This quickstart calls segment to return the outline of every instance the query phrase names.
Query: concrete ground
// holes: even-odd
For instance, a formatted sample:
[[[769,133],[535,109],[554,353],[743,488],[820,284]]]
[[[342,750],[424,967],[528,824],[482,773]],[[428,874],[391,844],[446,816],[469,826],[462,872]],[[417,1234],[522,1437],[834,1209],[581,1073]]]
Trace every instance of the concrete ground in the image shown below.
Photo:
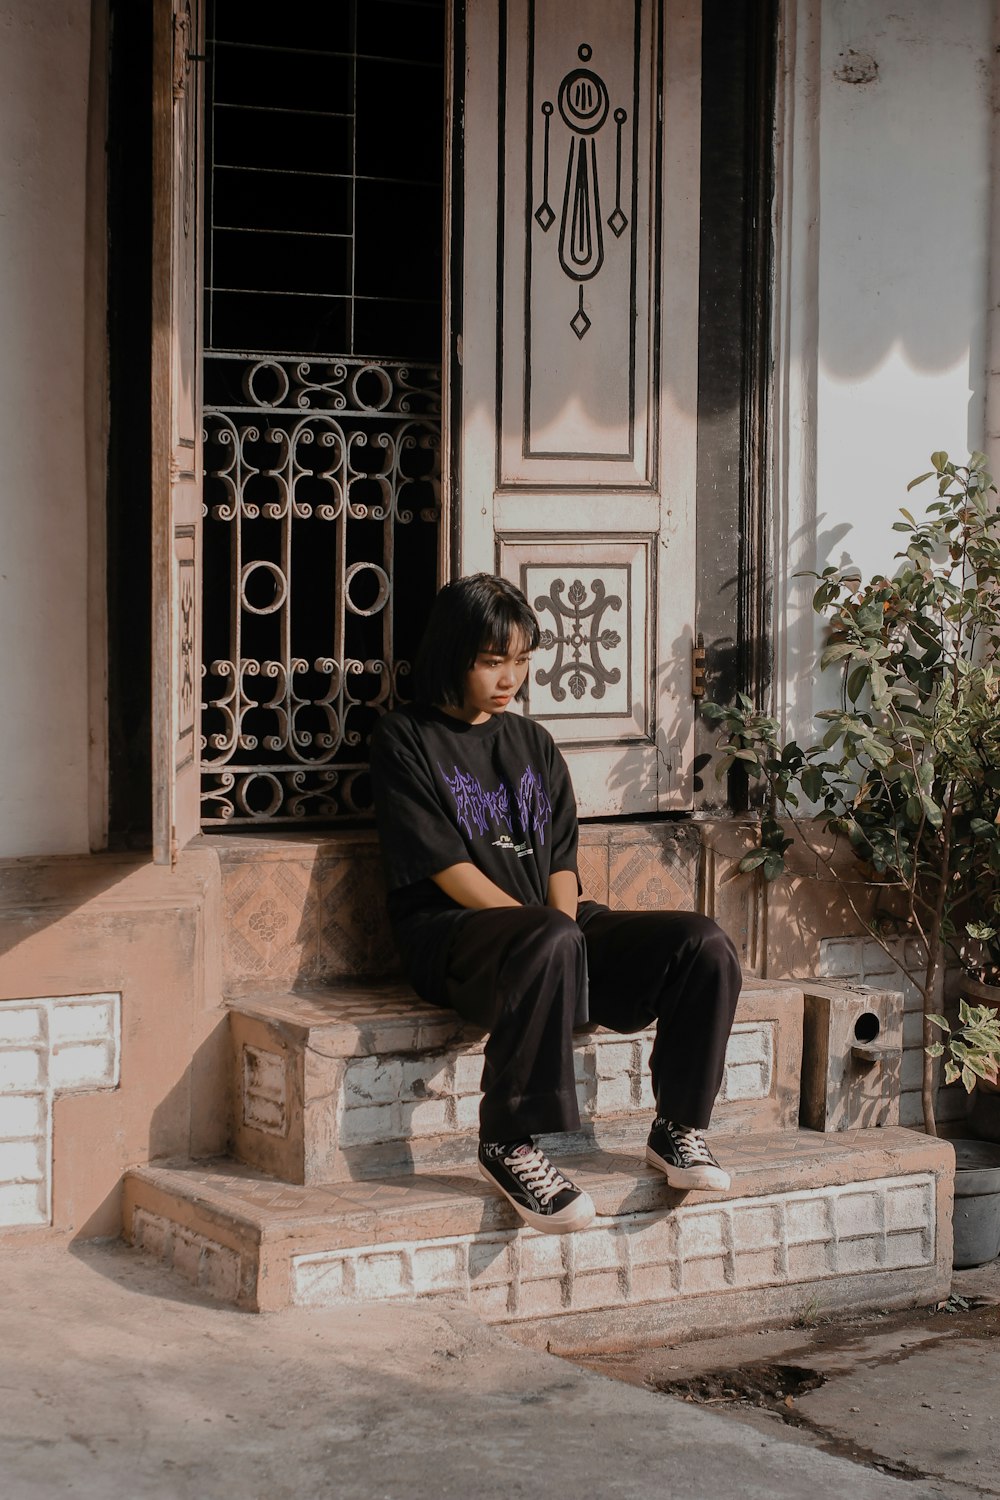
[[[89,1500],[397,1500],[542,1495],[554,1500],[682,1500],[732,1496],[795,1500],[847,1493],[854,1499],[1000,1493],[991,1406],[999,1415],[1000,1339],[988,1336],[914,1338],[893,1326],[885,1359],[856,1365],[855,1382],[831,1380],[801,1401],[825,1401],[817,1419],[831,1430],[858,1433],[872,1451],[825,1452],[802,1438],[802,1431],[763,1411],[743,1420],[637,1385],[531,1350],[453,1307],[412,1304],[253,1316],[209,1302],[122,1246],[92,1245],[7,1251],[0,1261],[0,1492],[4,1500],[43,1500],[67,1494]],[[905,1436],[918,1474],[923,1433],[943,1435],[934,1460],[944,1478],[895,1478],[874,1468],[878,1414],[890,1453]],[[690,1346],[664,1363],[705,1364]],[[772,1359],[771,1335],[763,1335],[762,1358]],[[892,1411],[906,1417],[898,1441]]]
[[[861,1467],[896,1474],[943,1496],[1000,1495],[1000,1261],[955,1275],[950,1299],[936,1308],[844,1318],[803,1320],[798,1327],[754,1332],[680,1345],[624,1349],[617,1353],[575,1356],[585,1367],[726,1415],[743,1428],[771,1435],[780,1430],[789,1443],[850,1458]]]

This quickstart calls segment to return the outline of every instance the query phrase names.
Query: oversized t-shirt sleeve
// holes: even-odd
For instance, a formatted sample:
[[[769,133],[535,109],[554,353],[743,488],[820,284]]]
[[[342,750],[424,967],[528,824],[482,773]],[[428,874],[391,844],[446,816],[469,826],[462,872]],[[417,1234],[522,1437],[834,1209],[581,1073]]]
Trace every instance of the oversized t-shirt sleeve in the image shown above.
[[[568,768],[562,755],[554,741],[550,741],[549,768],[549,779],[552,808],[552,845],[549,870],[550,874],[562,871],[577,873],[578,824],[576,800]]]
[[[468,850],[457,828],[448,817],[438,797],[433,779],[405,721],[392,716],[381,720],[372,737],[371,775],[377,825],[389,891],[429,878],[454,864],[470,860]]]

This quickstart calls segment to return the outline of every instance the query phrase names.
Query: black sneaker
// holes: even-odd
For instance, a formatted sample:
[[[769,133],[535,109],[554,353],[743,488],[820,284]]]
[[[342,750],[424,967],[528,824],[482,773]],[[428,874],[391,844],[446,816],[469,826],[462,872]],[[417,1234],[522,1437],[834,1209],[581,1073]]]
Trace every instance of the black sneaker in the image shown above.
[[[730,1175],[720,1167],[699,1130],[657,1117],[654,1121],[646,1146],[646,1161],[666,1174],[669,1185],[676,1188],[726,1191],[731,1185]]]
[[[562,1234],[585,1228],[594,1219],[596,1211],[589,1195],[576,1187],[555,1168],[528,1137],[520,1142],[508,1143],[480,1142],[478,1158],[480,1173],[503,1193],[527,1225],[545,1233]]]

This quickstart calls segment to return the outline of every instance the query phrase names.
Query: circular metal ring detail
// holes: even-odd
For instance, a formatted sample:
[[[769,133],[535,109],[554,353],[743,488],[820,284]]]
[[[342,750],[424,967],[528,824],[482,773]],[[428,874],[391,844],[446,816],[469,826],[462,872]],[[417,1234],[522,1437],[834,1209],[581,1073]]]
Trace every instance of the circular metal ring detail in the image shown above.
[[[274,563],[262,559],[246,564],[242,569],[240,581],[240,598],[242,607],[249,612],[258,615],[269,615],[281,608],[287,596],[287,581],[281,569]],[[259,607],[251,604],[247,596],[247,586],[250,576],[263,569],[270,574],[275,584],[275,598],[269,605]]]
[[[584,135],[594,134],[602,127],[608,115],[610,102],[607,88],[600,77],[588,69],[576,69],[564,78],[559,90],[558,106],[565,123],[576,133]]]
[[[265,408],[280,407],[289,393],[290,385],[288,376],[281,364],[273,360],[260,360],[245,372],[243,383],[247,398],[258,406]],[[256,391],[254,383],[257,377],[263,371],[267,371],[269,375],[277,379],[278,387],[277,395],[270,399],[263,397]]]
[[[255,818],[266,818],[274,816],[282,804],[284,793],[280,782],[277,777],[268,772],[252,772],[244,778],[238,790],[238,797],[246,813]],[[265,809],[256,809],[251,807],[248,796],[251,787],[258,781],[269,784],[271,789],[271,802]]]
[[[348,610],[355,615],[365,617],[373,616],[381,611],[389,599],[390,587],[388,575],[382,568],[371,562],[360,561],[348,568],[345,577],[345,600]],[[351,599],[351,585],[357,574],[369,571],[376,575],[378,583],[378,591],[374,602],[366,607],[360,607]]]
[[[351,379],[351,393],[358,406],[371,411],[380,411],[385,409],[391,401],[393,390],[393,384],[387,372],[378,365],[368,364],[357,369]],[[366,378],[375,379],[381,391],[381,399],[375,402],[365,400],[358,390],[359,382]]]

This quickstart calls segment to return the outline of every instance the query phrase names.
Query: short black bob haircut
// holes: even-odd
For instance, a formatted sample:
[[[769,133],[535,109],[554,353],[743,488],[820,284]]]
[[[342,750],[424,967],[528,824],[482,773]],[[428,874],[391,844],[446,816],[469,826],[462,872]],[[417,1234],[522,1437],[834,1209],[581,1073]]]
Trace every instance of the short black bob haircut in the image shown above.
[[[513,643],[523,642],[525,650],[534,651],[540,642],[539,622],[520,589],[502,577],[479,573],[452,581],[439,591],[432,606],[429,620],[415,659],[413,673],[414,699],[421,704],[461,708],[465,698],[465,677],[482,651],[506,655]],[[522,698],[526,689],[523,684],[516,697]]]

